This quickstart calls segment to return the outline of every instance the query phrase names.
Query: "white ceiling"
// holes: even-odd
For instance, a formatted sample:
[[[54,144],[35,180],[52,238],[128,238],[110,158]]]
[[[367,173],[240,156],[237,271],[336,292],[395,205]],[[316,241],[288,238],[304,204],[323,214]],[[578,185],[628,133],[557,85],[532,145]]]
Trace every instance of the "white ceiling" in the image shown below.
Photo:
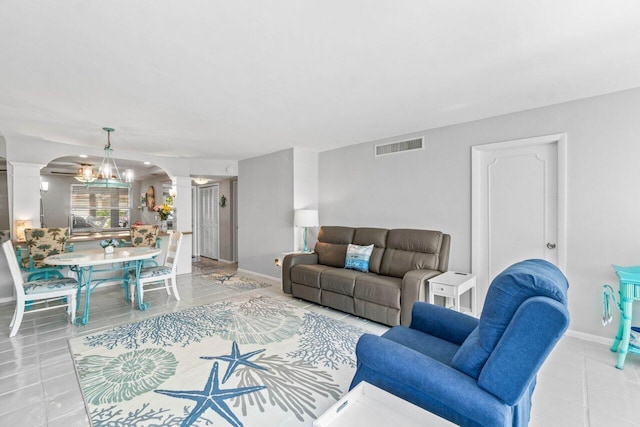
[[[203,0],[18,1],[0,0],[0,133],[7,137],[26,136],[81,146],[101,147],[106,143],[102,126],[117,128],[112,140],[115,149],[182,157],[204,157],[238,160],[296,146],[323,150],[636,87],[640,87],[640,2],[636,0],[493,0],[489,1],[431,0],[329,0],[233,1]]]

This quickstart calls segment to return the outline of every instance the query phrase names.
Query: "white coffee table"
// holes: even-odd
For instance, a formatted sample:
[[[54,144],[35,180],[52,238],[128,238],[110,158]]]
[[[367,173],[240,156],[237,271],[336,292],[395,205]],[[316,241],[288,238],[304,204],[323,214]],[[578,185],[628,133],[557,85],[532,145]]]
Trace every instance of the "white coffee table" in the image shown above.
[[[351,427],[356,426],[379,427],[446,427],[456,425],[411,403],[366,382],[361,382],[329,409],[313,423],[313,427]]]

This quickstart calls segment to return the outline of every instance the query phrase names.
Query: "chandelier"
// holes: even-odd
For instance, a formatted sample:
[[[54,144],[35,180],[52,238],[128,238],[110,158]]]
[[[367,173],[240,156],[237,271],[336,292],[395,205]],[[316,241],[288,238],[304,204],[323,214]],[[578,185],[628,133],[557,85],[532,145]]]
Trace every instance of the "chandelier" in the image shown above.
[[[105,127],[102,129],[107,132],[107,143],[104,148],[104,156],[96,175],[93,170],[92,166],[87,164],[83,164],[74,179],[84,183],[88,186],[124,188],[130,188],[134,178],[133,170],[129,169],[125,170],[125,177],[123,181],[118,168],[113,157],[113,149],[111,148],[110,133],[116,131],[113,128]]]

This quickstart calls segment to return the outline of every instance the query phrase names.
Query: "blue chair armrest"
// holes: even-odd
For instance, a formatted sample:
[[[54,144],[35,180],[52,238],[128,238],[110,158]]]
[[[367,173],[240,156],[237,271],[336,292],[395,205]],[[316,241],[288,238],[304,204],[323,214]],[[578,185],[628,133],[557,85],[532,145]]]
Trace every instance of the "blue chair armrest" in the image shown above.
[[[512,414],[511,408],[496,397],[478,386],[476,380],[447,365],[425,356],[416,351],[384,338],[365,333],[359,340],[356,349],[358,368],[351,385],[351,389],[363,380],[457,424],[485,426],[501,426],[508,425]]]
[[[477,326],[479,321],[474,317],[452,310],[442,307],[422,302],[416,302],[413,307],[410,328],[414,329],[456,344],[461,345],[467,337]]]

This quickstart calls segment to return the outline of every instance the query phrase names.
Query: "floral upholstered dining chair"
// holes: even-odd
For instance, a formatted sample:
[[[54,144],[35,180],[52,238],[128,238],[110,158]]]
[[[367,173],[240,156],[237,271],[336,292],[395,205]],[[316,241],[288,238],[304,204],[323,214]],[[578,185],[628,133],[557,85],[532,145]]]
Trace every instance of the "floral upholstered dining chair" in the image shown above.
[[[28,281],[39,279],[46,279],[52,277],[64,277],[60,272],[60,268],[51,266],[44,264],[43,260],[48,256],[62,253],[73,250],[72,246],[68,245],[68,228],[28,228],[24,231],[28,257],[19,253],[20,263],[21,267],[29,271]]]
[[[131,245],[136,246],[157,247],[159,230],[159,225],[145,225],[135,226],[135,225],[130,228]]]
[[[159,225],[133,225],[130,229],[130,245],[136,247],[151,247],[160,248],[161,238],[158,237],[159,233]],[[143,261],[143,266],[157,266],[157,262],[153,259]]]

